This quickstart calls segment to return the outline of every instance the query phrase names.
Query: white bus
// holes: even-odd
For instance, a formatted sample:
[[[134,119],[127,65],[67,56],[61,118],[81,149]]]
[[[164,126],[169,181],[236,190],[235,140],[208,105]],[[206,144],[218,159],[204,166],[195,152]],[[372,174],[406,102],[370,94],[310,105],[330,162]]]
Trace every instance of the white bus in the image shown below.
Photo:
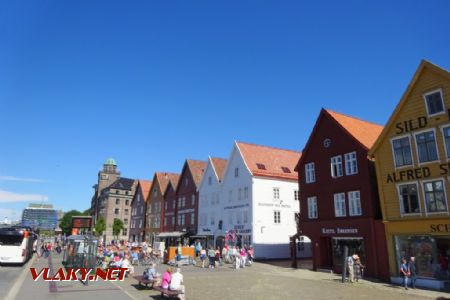
[[[8,227],[4,228],[0,228],[0,264],[23,264],[29,260],[33,254],[33,244],[36,238],[35,234],[30,228],[22,227]]]

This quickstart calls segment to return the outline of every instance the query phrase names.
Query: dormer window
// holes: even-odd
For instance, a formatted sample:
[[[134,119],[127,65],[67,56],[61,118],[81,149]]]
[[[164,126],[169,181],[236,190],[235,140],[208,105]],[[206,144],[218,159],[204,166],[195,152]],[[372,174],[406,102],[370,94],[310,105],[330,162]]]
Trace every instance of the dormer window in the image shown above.
[[[423,96],[426,104],[427,113],[429,117],[445,113],[444,102],[443,100],[442,89],[438,89],[424,94]]]
[[[258,169],[261,170],[266,170],[266,166],[265,165],[261,163],[258,163],[256,164]]]
[[[281,167],[282,171],[285,173],[291,173],[290,169],[287,167]]]

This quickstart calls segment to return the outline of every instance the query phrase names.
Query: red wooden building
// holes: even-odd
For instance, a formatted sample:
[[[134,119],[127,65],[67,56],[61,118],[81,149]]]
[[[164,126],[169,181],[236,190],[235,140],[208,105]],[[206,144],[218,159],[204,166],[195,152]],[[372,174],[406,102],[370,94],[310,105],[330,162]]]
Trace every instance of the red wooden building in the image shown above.
[[[340,272],[344,261],[343,252],[344,246],[348,246],[349,254],[358,253],[366,267],[366,275],[387,280],[389,276],[387,255],[384,228],[381,218],[374,165],[366,154],[379,135],[383,127],[372,123],[327,110],[322,109],[296,168],[299,175],[300,205],[299,235],[308,236],[311,240],[314,269],[330,269],[336,272]]]

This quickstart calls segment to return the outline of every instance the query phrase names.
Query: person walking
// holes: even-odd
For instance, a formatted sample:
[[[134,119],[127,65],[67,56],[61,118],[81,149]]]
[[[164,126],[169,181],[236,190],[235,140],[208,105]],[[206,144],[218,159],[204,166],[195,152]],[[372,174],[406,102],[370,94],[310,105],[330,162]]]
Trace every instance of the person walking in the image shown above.
[[[240,263],[241,268],[245,268],[246,263],[247,259],[247,255],[246,250],[244,247],[242,247],[240,253],[241,260]]]
[[[202,268],[206,267],[204,266],[206,258],[206,250],[202,247],[200,251],[200,258],[202,262]]]
[[[347,266],[349,278],[348,277],[349,282],[353,283],[354,281],[354,261],[353,256],[357,255],[356,254],[352,256],[348,256],[347,259],[346,264],[347,262]]]
[[[409,267],[407,263],[406,258],[402,258],[401,264],[400,267],[400,273],[403,278],[403,281],[404,287],[407,291],[408,287],[408,277],[410,276],[410,272]]]
[[[211,246],[208,251],[209,264],[209,268],[211,269],[215,267],[215,251]]]
[[[415,285],[417,278],[417,271],[416,267],[415,258],[414,256],[411,256],[408,265],[410,274],[411,286],[414,290],[416,287],[416,283]]]
[[[234,251],[235,255],[234,254],[235,264],[235,269],[239,269],[241,260],[239,248],[238,250],[238,247],[235,247]]]
[[[362,274],[364,266],[362,265],[359,257],[358,256],[354,262],[354,273],[355,281],[358,282],[362,278]]]

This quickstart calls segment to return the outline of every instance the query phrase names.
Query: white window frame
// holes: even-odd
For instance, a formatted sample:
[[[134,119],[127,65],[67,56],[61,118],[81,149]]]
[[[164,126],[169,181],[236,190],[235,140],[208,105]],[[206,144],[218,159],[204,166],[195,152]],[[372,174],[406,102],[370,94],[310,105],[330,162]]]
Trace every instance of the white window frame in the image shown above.
[[[423,97],[427,113],[428,118],[443,114],[447,113],[446,112],[445,102],[444,100],[443,93],[441,88],[438,88],[423,94]],[[433,114],[430,114],[428,108],[428,106],[426,98],[427,96],[432,94],[436,93],[438,92],[440,93],[443,109],[443,110],[444,111]]]
[[[196,196],[194,193],[191,198],[191,205],[194,206],[195,206],[196,200]]]
[[[450,153],[448,153],[445,140],[444,131],[445,128],[450,128],[450,124],[444,124],[446,125],[441,125],[440,128],[441,133],[442,137],[442,143],[444,148],[446,160],[449,161],[450,159]]]
[[[446,190],[447,190],[445,178],[441,177],[437,177],[439,178],[435,178],[428,180],[424,180],[420,182],[422,191],[423,197],[424,210],[426,215],[440,215],[445,214],[449,215],[448,200],[447,194]],[[424,184],[429,182],[433,182],[436,181],[442,181],[443,183],[443,190],[445,198],[446,211],[436,212],[428,212],[428,210],[426,200],[426,194],[424,186]]]
[[[275,210],[274,213],[274,224],[281,224],[281,211],[277,210]]]
[[[347,175],[353,175],[358,174],[358,166],[357,155],[356,151],[352,151],[354,152],[344,153],[345,173]],[[355,163],[355,172],[351,172],[352,161],[353,162]],[[350,157],[353,155],[354,155],[354,159]]]
[[[357,190],[353,191],[349,191],[347,194],[349,210],[349,216],[361,216],[363,215],[361,201],[361,194],[360,190]],[[358,207],[359,205],[359,213],[352,210],[352,202],[354,207]],[[358,197],[353,197],[353,195],[355,195],[358,194]]]
[[[318,217],[318,209],[317,200],[317,196],[307,197],[308,207],[308,219],[317,219]]]
[[[423,212],[422,205],[422,201],[420,193],[421,186],[418,181],[411,181],[407,182],[403,182],[396,184],[396,188],[398,196],[400,212],[401,217],[408,216],[418,216],[422,215],[422,210]],[[403,204],[403,201],[400,189],[400,186],[407,185],[412,185],[412,184],[416,185],[418,201],[419,205],[419,212],[417,213],[407,213],[403,212],[405,211]]]
[[[335,217],[340,218],[345,217],[347,216],[346,205],[345,193],[336,193],[333,195],[334,201],[334,205]],[[343,207],[343,214],[341,214],[342,211],[339,210]],[[342,203],[342,207],[340,207],[339,203]],[[342,196],[343,196],[343,198],[339,197]],[[341,201],[342,200],[344,201]]]
[[[406,135],[402,135],[396,136],[390,139],[391,146],[391,150],[393,161],[394,168],[395,170],[409,167],[414,166],[414,161],[412,145],[412,139],[410,134],[404,134]],[[396,164],[395,154],[393,142],[396,140],[405,138],[406,137],[407,137],[409,141],[411,158],[411,164],[398,166]]]
[[[195,213],[191,213],[190,215],[191,225],[194,225],[195,223]]]
[[[342,177],[344,172],[342,164],[343,164],[343,162],[342,155],[337,155],[330,158],[331,176],[333,178],[337,178]],[[338,173],[339,169],[341,174],[334,174],[334,167],[336,164],[336,172]],[[340,162],[337,162],[333,160],[338,160],[339,158]],[[339,167],[340,165],[340,169]]]
[[[305,164],[305,181],[308,185],[308,183],[313,183],[316,181],[315,174],[315,164],[314,162],[310,162],[310,163]]]
[[[428,164],[435,163],[440,161],[439,150],[437,143],[437,139],[436,132],[435,128],[428,128],[423,130],[415,132],[414,131],[414,136],[416,152],[417,162],[418,160],[418,165],[420,166]],[[430,132],[428,131],[433,131],[435,141],[434,145],[435,144],[436,149],[437,159],[432,161],[421,162],[420,160],[418,147],[417,140],[417,135],[419,135],[423,133]]]

